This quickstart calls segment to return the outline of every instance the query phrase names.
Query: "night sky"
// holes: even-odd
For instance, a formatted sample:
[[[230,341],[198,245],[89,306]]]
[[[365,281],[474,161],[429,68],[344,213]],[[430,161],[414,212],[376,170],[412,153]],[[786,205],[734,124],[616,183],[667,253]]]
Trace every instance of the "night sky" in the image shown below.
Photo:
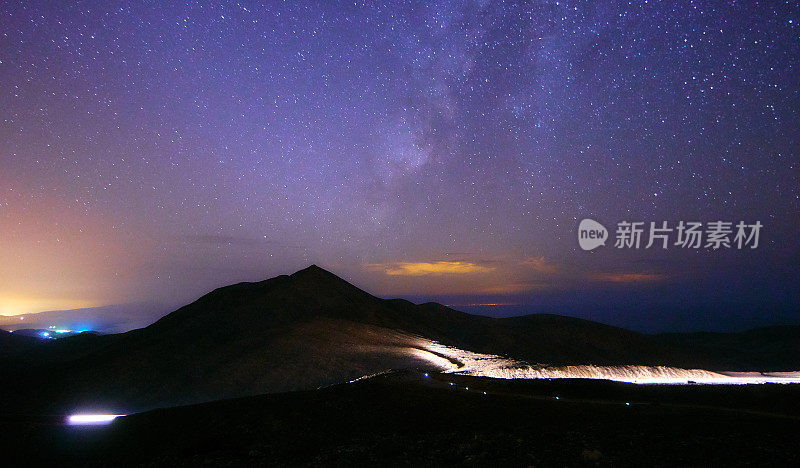
[[[180,305],[216,287],[240,281],[257,281],[317,263],[378,296],[434,300],[465,310],[496,315],[536,312],[568,314],[647,331],[739,328],[800,321],[800,114],[800,8],[792,2],[454,2],[370,2],[164,3],[23,1],[0,4],[0,315],[141,302]],[[578,248],[577,225],[584,217],[598,220],[614,235],[618,222],[729,222],[763,223],[758,248],[645,248],[617,249],[612,241],[591,252]]]

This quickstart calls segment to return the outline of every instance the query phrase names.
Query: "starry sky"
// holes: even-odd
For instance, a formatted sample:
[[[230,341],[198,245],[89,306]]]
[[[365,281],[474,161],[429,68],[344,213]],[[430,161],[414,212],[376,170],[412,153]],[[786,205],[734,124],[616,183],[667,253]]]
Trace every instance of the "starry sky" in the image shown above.
[[[174,2],[25,1],[0,4],[0,315],[144,302],[178,306],[217,286],[289,273],[315,262],[379,296],[434,300],[468,311],[499,316],[535,312],[568,314],[645,331],[720,329],[800,322],[800,170],[800,7],[792,2],[494,2],[486,1],[394,2]],[[602,222],[613,236],[618,222],[742,221],[763,224],[758,248],[616,249],[612,241],[592,252],[578,247],[577,224],[586,217]]]

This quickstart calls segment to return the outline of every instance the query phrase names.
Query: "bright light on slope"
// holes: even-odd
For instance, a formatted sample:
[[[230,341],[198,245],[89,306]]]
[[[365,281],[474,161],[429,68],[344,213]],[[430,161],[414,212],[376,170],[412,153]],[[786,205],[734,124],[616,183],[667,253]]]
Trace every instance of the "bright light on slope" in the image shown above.
[[[461,369],[458,365],[443,357],[437,354],[438,349],[434,350],[418,349],[411,349],[411,352],[417,357],[427,361],[436,366],[449,372],[453,371],[457,371]]]
[[[125,415],[105,414],[75,414],[68,417],[68,423],[71,425],[89,425],[108,424],[118,417],[124,416]]]
[[[513,367],[505,367],[485,368],[476,372],[467,370],[467,374],[491,377],[512,379],[517,378],[527,379],[544,378],[550,379],[565,378],[600,379],[640,384],[747,384],[770,383],[800,383],[800,373],[765,374],[759,373],[749,373],[745,374],[716,372],[699,369],[686,369],[662,366],[639,366],[635,365],[615,366],[599,366],[589,365],[567,366],[535,366],[524,365]]]
[[[641,384],[750,384],[773,383],[800,383],[800,372],[778,372],[770,373],[748,372],[714,372],[701,369],[686,369],[663,366],[644,366],[634,365],[612,366],[581,365],[569,366],[556,366],[534,365],[494,355],[482,354],[443,345],[429,340],[414,352],[416,356],[424,359],[448,373],[462,373],[467,375],[509,379],[532,379],[543,378],[547,379],[568,378],[599,379]]]

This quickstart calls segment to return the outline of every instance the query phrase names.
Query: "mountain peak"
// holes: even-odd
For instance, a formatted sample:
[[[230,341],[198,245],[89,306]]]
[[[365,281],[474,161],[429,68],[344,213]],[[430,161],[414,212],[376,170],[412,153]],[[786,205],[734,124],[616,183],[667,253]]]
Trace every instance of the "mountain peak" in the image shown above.
[[[324,272],[329,274],[333,274],[315,264],[311,264],[311,265],[292,274],[292,276],[302,273],[319,272]]]
[[[349,286],[354,287],[354,286],[335,274],[314,264],[311,265],[292,274],[289,277],[296,281],[310,281],[319,283],[318,286],[322,286],[324,284],[333,282],[339,284],[343,283]]]
[[[305,268],[297,271],[289,276],[296,279],[301,278],[335,278],[340,279],[338,276],[331,272],[322,268],[315,264],[313,264]]]

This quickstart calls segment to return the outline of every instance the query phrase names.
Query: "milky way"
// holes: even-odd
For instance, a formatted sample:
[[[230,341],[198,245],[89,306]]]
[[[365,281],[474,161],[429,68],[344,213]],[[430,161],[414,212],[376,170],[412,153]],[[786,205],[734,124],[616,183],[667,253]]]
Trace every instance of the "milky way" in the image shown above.
[[[145,301],[179,304],[223,283],[260,279],[318,263],[377,294],[437,300],[455,305],[490,303],[514,306],[499,313],[556,311],[644,329],[703,328],[765,324],[798,319],[799,208],[800,8],[791,3],[651,2],[474,2],[287,2],[168,5],[164,2],[4,2],[0,15],[0,314]],[[579,250],[575,231],[582,218],[598,219],[612,230],[618,221],[760,221],[764,226],[759,249],[614,250],[610,244],[593,253]]]

